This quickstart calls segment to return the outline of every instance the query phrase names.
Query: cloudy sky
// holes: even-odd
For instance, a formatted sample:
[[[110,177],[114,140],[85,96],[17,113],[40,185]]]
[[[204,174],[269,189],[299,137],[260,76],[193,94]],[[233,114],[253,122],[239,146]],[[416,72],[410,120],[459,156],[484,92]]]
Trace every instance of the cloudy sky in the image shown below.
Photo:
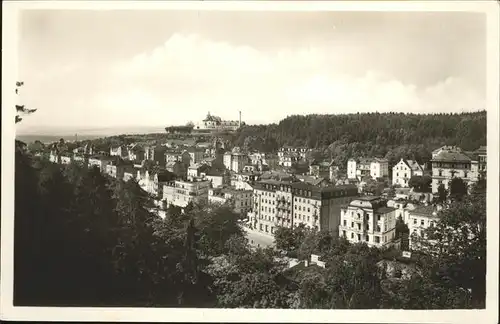
[[[19,132],[50,127],[79,129],[163,126],[201,120],[208,111],[225,119],[237,119],[239,109],[247,124],[275,122],[291,114],[391,111],[423,113],[472,111],[485,109],[486,47],[485,17],[481,13],[352,12],[251,12],[179,11],[111,11],[25,10],[20,17],[19,62],[19,79],[26,83],[19,100],[38,111],[18,125]]]

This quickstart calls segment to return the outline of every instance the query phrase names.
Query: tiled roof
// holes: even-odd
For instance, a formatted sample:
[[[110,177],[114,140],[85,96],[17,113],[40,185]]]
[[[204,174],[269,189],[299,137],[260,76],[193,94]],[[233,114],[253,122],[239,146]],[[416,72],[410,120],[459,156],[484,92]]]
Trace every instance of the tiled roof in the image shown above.
[[[429,216],[433,216],[433,213],[436,212],[436,208],[432,205],[427,205],[429,206],[422,206],[417,208],[412,211],[411,210],[411,214],[415,214]]]
[[[412,171],[418,171],[422,168],[420,166],[416,161],[412,160],[404,160],[404,161]]]
[[[466,162],[470,162],[471,158],[460,150],[454,149],[444,149],[437,153],[432,160],[433,161],[444,161],[449,162],[447,161]]]

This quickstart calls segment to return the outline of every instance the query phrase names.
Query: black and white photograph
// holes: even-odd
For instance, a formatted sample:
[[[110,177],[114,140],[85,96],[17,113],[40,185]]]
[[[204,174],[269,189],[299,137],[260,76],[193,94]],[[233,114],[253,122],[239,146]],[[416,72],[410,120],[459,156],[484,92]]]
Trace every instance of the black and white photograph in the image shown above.
[[[144,1],[5,1],[3,22],[2,79],[2,239],[1,287],[2,319],[49,319],[119,321],[335,322],[340,321],[498,323],[498,110],[498,4],[494,1],[458,1],[447,6],[439,1],[342,2],[230,1]]]

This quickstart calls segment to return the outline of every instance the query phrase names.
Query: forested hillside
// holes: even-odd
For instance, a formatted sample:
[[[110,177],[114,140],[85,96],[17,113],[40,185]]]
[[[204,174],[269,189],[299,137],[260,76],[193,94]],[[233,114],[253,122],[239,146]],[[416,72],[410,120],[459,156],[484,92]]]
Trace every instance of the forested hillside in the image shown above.
[[[234,138],[234,144],[249,149],[254,149],[271,152],[284,145],[315,147],[326,158],[332,158],[344,166],[348,157],[372,156],[387,157],[392,163],[403,157],[417,159],[422,163],[428,161],[432,150],[443,145],[456,145],[465,150],[475,150],[481,145],[486,145],[486,111],[472,113],[423,115],[417,114],[389,113],[376,113],[333,115],[297,115],[288,117],[277,124],[249,126],[245,126],[238,131]]]

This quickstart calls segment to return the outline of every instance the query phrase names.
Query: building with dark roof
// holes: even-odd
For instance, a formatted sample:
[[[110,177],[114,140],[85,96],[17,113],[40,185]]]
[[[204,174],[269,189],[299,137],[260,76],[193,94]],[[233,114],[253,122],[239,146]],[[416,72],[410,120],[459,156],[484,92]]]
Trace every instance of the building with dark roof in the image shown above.
[[[341,213],[339,231],[339,235],[354,243],[365,243],[369,246],[375,246],[380,247],[391,243],[395,237],[396,215],[396,208],[388,207],[386,202],[383,198],[375,196],[369,196],[352,200],[348,205],[341,208]]]
[[[469,185],[476,182],[479,176],[479,167],[477,159],[473,156],[468,155],[458,147],[452,146],[444,146],[432,152],[432,158],[431,162],[432,166],[432,192],[434,193],[438,192],[438,188],[442,183],[447,190],[449,183],[454,177],[462,178]]]
[[[251,225],[259,231],[267,234],[272,235],[275,229],[280,226],[292,228],[300,224],[320,230],[330,230],[337,231],[340,217],[340,206],[350,201],[358,195],[357,187],[349,185],[333,187],[321,187],[315,186],[302,182],[287,182],[270,179],[261,181],[255,183],[254,190],[253,212],[251,214]]]

